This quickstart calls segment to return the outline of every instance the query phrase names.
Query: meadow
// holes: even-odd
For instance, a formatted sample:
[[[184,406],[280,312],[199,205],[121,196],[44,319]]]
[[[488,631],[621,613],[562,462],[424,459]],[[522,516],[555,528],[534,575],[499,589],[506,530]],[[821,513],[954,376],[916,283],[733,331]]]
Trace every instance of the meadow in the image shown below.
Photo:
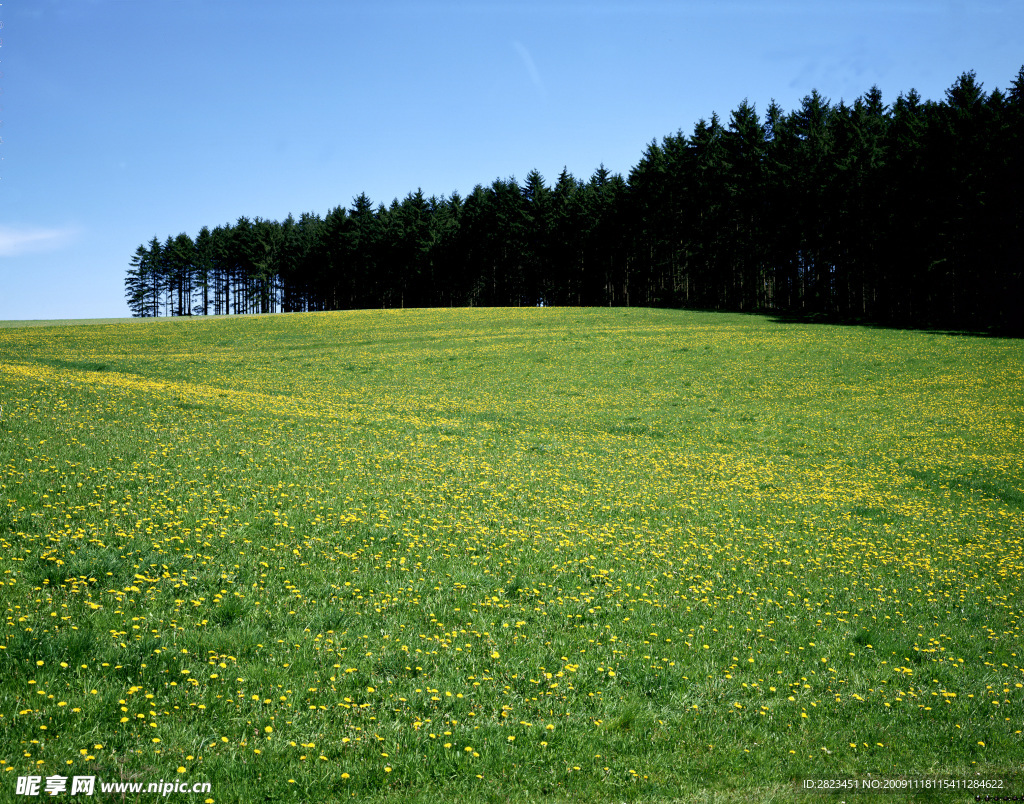
[[[365,802],[974,801],[974,795],[1024,795],[1024,600],[1024,342],[938,333],[782,323],[764,317],[642,309],[529,309],[372,311],[0,328],[0,801],[15,800],[17,776],[91,775],[107,780],[211,782],[211,793],[171,798],[210,802]],[[804,779],[1001,779],[1002,788],[836,795],[803,790]],[[154,801],[157,795],[102,794],[59,797],[55,800]]]

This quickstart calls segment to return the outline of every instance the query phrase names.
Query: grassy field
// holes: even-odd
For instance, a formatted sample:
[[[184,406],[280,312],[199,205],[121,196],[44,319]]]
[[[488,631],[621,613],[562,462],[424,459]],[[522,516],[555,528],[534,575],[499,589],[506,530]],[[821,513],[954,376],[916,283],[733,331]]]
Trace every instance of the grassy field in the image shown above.
[[[210,783],[211,792],[171,798],[213,802],[454,801],[974,801],[974,794],[1024,795],[1024,601],[1024,344],[1019,341],[849,327],[784,324],[757,317],[634,309],[463,310],[354,312],[0,329],[0,801],[15,800],[17,776],[95,775],[97,801],[156,801],[156,794],[101,794],[99,781]],[[804,779],[925,779],[1002,780],[1002,788],[863,795],[804,792]]]

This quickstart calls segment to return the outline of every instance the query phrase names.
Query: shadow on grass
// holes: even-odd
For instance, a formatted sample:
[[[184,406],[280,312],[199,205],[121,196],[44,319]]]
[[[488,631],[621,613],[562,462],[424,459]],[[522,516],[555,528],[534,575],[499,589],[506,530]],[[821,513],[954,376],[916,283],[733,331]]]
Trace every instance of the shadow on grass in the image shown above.
[[[767,318],[773,323],[794,324],[822,324],[840,326],[860,327],[881,330],[896,330],[913,331],[939,335],[987,338],[1024,338],[1024,313],[1018,321],[986,328],[946,326],[937,322],[882,321],[865,317],[847,316],[817,312],[797,312],[774,309],[735,310],[701,306],[659,307],[659,309],[747,316]]]
[[[920,332],[937,335],[986,338],[1024,338],[1024,319],[1016,324],[984,328],[960,327],[945,327],[935,324],[912,322],[887,322],[858,317],[848,317],[818,313],[788,313],[776,311],[763,311],[755,314],[767,316],[773,323],[796,324],[825,324],[837,326],[851,326],[882,330],[899,330]]]

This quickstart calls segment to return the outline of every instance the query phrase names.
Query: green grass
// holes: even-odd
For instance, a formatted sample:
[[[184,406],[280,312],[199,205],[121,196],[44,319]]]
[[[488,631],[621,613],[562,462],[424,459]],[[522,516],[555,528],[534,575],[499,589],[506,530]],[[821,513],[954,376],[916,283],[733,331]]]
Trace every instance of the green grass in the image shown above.
[[[18,775],[95,775],[102,780],[211,782],[213,801],[855,801],[859,796],[803,792],[803,779],[1003,779],[1000,795],[1023,794],[1021,576],[1024,560],[1024,349],[1020,341],[874,329],[774,323],[761,317],[651,310],[503,309],[364,312],[0,328],[0,775],[0,801],[13,800]],[[860,795],[863,800],[969,801],[962,791]]]

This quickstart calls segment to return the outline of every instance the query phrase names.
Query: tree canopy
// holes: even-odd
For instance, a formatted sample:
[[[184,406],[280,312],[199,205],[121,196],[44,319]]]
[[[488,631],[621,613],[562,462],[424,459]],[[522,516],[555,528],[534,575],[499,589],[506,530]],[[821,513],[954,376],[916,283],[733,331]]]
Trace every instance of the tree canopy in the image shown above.
[[[560,305],[674,306],[737,311],[756,311],[891,324],[1021,332],[1024,297],[1022,226],[1024,222],[1024,66],[1007,91],[985,92],[973,71],[962,73],[939,101],[925,101],[912,89],[886,104],[877,86],[847,105],[813,92],[788,114],[773,102],[761,117],[746,99],[724,120],[715,114],[698,122],[691,134],[676,133],[650,143],[626,178],[601,166],[584,182],[563,169],[552,187],[533,169],[521,184],[513,177],[474,187],[466,196],[424,197],[421,189],[376,208],[364,192],[350,206],[278,221],[241,217],[234,223],[149,241],[134,251],[125,281],[126,300],[134,316],[213,315],[385,307]]]

